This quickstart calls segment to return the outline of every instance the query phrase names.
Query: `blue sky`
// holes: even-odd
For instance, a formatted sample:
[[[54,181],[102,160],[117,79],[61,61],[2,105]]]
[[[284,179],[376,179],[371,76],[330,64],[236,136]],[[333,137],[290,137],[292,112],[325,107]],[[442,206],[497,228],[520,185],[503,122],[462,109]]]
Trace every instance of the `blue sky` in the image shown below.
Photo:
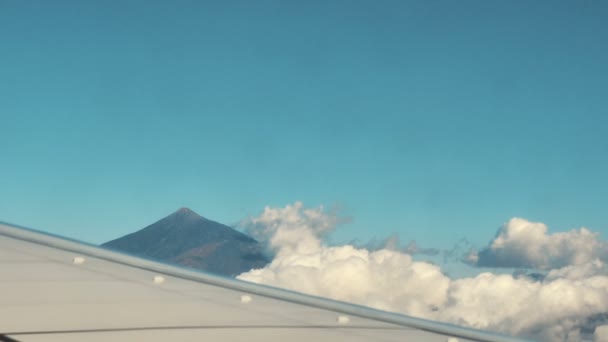
[[[414,238],[421,246],[447,248],[463,236],[480,246],[492,238],[498,226],[514,216],[547,223],[553,232],[583,226],[608,235],[606,207],[608,163],[608,5],[598,1],[266,1],[30,1],[0,0],[0,219],[97,243],[137,230],[184,205],[202,215],[230,225],[269,206],[282,206],[299,200],[310,206],[335,205],[354,220],[335,235],[336,240],[365,240],[398,232],[404,242]]]

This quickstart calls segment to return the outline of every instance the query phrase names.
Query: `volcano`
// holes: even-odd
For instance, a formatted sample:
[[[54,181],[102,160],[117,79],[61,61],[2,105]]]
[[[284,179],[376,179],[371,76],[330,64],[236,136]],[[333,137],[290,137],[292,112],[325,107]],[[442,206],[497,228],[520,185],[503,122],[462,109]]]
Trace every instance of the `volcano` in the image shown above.
[[[193,268],[221,275],[234,276],[252,269],[264,267],[269,261],[264,255],[262,246],[254,239],[226,225],[204,218],[188,208],[181,208],[172,214],[140,230],[111,241],[102,244],[103,247],[136,255]]]

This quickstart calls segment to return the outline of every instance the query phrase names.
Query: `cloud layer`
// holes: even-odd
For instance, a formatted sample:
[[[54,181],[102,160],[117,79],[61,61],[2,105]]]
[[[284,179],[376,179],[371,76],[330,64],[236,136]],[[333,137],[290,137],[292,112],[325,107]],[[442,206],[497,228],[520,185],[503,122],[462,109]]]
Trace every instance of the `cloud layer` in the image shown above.
[[[608,276],[603,262],[597,259],[589,260],[593,254],[579,252],[581,241],[599,242],[597,235],[587,230],[562,233],[580,241],[564,242],[562,237],[547,237],[545,225],[535,224],[532,230],[537,236],[538,247],[548,249],[547,245],[558,246],[557,251],[547,258],[534,253],[525,253],[533,247],[524,243],[523,260],[537,260],[539,265],[559,265],[566,266],[549,272],[541,279],[484,273],[475,277],[453,280],[444,275],[438,266],[426,262],[414,261],[410,255],[395,249],[370,250],[349,245],[339,246],[326,246],[321,237],[333,230],[340,221],[335,214],[326,212],[322,208],[306,209],[300,202],[283,208],[266,208],[259,217],[248,219],[243,223],[256,237],[266,241],[275,253],[275,259],[264,268],[251,271],[238,276],[243,280],[266,284],[396,312],[546,341],[579,341],[584,338],[602,340],[607,333],[605,328],[598,328],[594,335],[595,327],[608,324]],[[505,235],[498,234],[497,239],[508,245],[513,241],[522,241],[514,234],[527,221],[518,219],[506,225]]]
[[[550,234],[546,225],[538,222],[532,222],[519,218],[512,218],[499,229],[495,237],[487,247],[478,252],[473,250],[465,257],[465,261],[475,266],[490,267],[531,268],[545,270],[560,268],[572,265],[582,265],[597,259],[608,260],[608,245],[604,242],[600,241],[597,233],[592,232],[586,228],[574,229],[570,231]]]

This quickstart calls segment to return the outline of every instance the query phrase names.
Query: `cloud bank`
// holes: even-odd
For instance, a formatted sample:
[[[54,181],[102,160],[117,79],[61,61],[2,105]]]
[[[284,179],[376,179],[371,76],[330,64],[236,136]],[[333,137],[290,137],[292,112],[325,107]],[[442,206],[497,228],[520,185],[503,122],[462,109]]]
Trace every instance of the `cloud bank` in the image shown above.
[[[597,259],[608,260],[608,245],[604,242],[599,240],[599,235],[585,228],[575,229],[570,231],[550,234],[546,225],[538,222],[532,222],[519,218],[512,218],[499,229],[495,237],[488,246],[478,252],[473,250],[464,257],[465,261],[474,266],[489,267],[533,268],[543,270],[547,270],[565,267],[572,265],[582,265]]]
[[[475,277],[453,280],[443,274],[438,265],[413,260],[411,256],[397,249],[370,250],[350,245],[328,246],[322,242],[322,237],[334,229],[340,221],[335,214],[320,208],[306,209],[300,202],[283,208],[266,208],[260,216],[243,222],[248,231],[267,243],[275,253],[273,261],[264,268],[250,271],[237,277],[243,280],[291,289],[302,292],[365,305],[385,310],[545,341],[579,341],[584,339],[602,341],[608,336],[608,280],[605,264],[598,259],[589,260],[596,254],[581,251],[580,241],[599,242],[597,235],[587,230],[547,235],[544,225],[532,222],[537,248],[559,247],[549,258],[530,252],[534,247],[525,242],[519,264],[529,265],[531,260],[547,267],[558,265],[565,266],[550,271],[541,279],[484,273]],[[528,221],[517,219],[507,224],[503,235],[499,232],[497,239],[508,245],[513,241],[522,241],[514,233]],[[573,242],[554,242],[564,240],[557,234],[566,234]]]

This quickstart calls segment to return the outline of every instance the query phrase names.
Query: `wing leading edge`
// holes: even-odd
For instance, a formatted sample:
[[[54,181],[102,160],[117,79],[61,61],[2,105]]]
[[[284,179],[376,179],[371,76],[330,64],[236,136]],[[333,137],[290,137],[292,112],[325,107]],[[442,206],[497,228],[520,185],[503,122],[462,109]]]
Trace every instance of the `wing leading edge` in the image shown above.
[[[293,341],[406,341],[474,341],[507,342],[523,341],[512,337],[402,315],[223,277],[165,264],[105,249],[92,245],[0,222],[0,341],[78,341],[133,340],[164,341],[168,340],[195,341],[206,339],[252,342],[289,339]]]

